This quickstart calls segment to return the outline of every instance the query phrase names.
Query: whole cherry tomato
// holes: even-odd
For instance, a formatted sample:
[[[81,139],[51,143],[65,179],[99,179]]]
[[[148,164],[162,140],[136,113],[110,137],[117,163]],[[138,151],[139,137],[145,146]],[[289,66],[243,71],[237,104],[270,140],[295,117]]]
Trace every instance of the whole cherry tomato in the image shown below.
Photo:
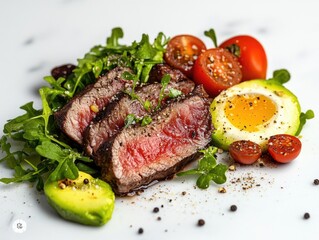
[[[251,36],[245,35],[238,35],[240,36],[235,36],[223,42],[219,47],[230,49],[234,54],[238,56],[238,59],[242,67],[243,81],[255,79],[266,79],[267,67],[267,57],[264,49],[262,45],[258,40]],[[239,47],[239,49],[235,47]]]
[[[296,137],[288,134],[276,134],[278,135],[271,136],[269,140],[268,141],[268,151],[274,160],[280,163],[287,163],[292,161],[293,160],[300,154],[302,145],[300,140]]]
[[[194,62],[201,53],[206,50],[205,44],[198,38],[194,36],[190,35],[177,35],[170,40],[167,45],[166,51],[164,54],[164,61],[171,66],[180,70],[184,73],[189,77],[191,77],[193,68]]]
[[[229,152],[231,156],[235,161],[240,163],[243,164],[251,164],[257,161],[260,157],[262,153],[262,149],[261,148],[258,144],[248,140],[239,140],[241,141],[236,141],[231,144],[230,143]]]
[[[209,95],[213,97],[217,96],[221,91],[241,82],[242,74],[239,63],[236,57],[231,53],[225,49],[221,48],[213,48],[206,51],[199,55],[194,65],[193,72],[193,80],[198,84],[202,84]]]

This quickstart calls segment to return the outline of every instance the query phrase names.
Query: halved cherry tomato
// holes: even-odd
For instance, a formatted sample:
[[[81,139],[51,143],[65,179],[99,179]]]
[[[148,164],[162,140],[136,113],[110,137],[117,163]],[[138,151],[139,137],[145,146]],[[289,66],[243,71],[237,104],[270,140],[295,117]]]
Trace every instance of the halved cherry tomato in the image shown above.
[[[194,62],[201,53],[206,50],[205,44],[198,38],[194,36],[190,35],[177,35],[170,40],[167,45],[166,51],[164,55],[165,62],[171,66],[180,70],[184,73],[189,77],[191,77],[193,68]]]
[[[300,140],[296,137],[291,135],[285,134],[279,134],[277,135],[271,136],[269,140],[268,141],[268,151],[274,160],[280,163],[287,163],[293,160],[300,154],[302,145]]]
[[[215,48],[204,51],[198,58],[195,62],[193,70],[193,80],[198,84],[202,84],[209,95],[213,97],[217,96],[221,91],[241,82],[242,76],[240,65],[236,57],[231,53],[225,49],[221,48]]]
[[[262,149],[261,148],[258,144],[248,140],[239,140],[241,141],[236,141],[231,144],[230,143],[229,152],[231,156],[235,161],[240,163],[243,164],[251,164],[257,161],[260,157],[262,153]]]
[[[243,77],[243,81],[255,79],[265,79],[267,71],[267,57],[264,49],[261,43],[256,39],[250,36],[246,35],[238,35],[240,36],[235,36],[227,40],[219,46],[223,48],[228,48],[234,44],[239,46],[240,51],[238,59],[242,67]]]

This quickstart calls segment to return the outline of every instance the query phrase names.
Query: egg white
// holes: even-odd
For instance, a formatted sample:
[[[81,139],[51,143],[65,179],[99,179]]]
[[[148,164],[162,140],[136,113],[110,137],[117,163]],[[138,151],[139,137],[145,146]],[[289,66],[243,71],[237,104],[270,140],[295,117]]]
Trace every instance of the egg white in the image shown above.
[[[300,122],[299,118],[300,114],[300,105],[296,96],[285,87],[273,81],[259,80],[254,80],[250,81],[246,81],[232,87],[220,93],[214,100],[211,105],[212,121],[215,129],[212,136],[214,144],[223,149],[228,150],[229,145],[233,142],[239,140],[250,140],[260,145],[264,151],[266,150],[269,137],[278,134],[284,133],[294,135],[298,130]],[[275,104],[277,109],[276,113],[265,123],[258,126],[259,131],[251,132],[238,128],[231,123],[226,116],[224,111],[227,101],[237,95],[241,95],[244,94],[260,94],[265,96],[272,100]]]

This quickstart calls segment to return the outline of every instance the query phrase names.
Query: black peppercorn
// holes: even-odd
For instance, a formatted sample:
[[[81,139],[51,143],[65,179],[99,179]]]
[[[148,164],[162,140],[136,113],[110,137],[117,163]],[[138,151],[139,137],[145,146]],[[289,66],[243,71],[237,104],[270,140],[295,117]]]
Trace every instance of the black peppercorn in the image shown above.
[[[237,211],[237,206],[235,205],[231,205],[230,210],[233,212]]]
[[[310,217],[310,215],[307,211],[304,215],[304,219],[309,219]]]
[[[139,228],[138,230],[138,234],[143,234],[144,231],[143,228]]]
[[[83,181],[84,184],[88,184],[89,182],[89,181],[86,177]]]
[[[315,185],[319,185],[319,179],[314,179],[314,183]]]
[[[205,221],[203,219],[199,219],[197,224],[198,226],[202,226],[205,225]]]
[[[158,213],[159,212],[159,208],[157,207],[156,206],[153,210],[154,213]]]

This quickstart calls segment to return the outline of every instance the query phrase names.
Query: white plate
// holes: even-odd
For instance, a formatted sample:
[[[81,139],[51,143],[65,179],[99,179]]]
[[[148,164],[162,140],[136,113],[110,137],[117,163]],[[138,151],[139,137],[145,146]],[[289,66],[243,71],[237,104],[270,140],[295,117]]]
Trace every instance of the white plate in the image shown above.
[[[125,35],[123,42],[128,44],[135,40],[140,40],[141,33],[148,33],[153,39],[160,30],[169,36],[182,33],[189,33],[203,38],[208,46],[212,46],[210,40],[204,37],[203,32],[211,27],[215,28],[220,41],[237,34],[249,34],[255,36],[263,43],[268,55],[270,77],[273,70],[284,68],[290,69],[292,79],[287,85],[299,98],[303,110],[312,109],[319,114],[318,95],[318,59],[319,19],[317,15],[317,2],[313,0],[303,4],[296,1],[210,1],[171,0],[159,1],[103,1],[75,0],[42,1],[38,0],[20,1],[1,1],[0,13],[1,93],[0,98],[1,110],[0,125],[4,126],[5,121],[22,113],[19,107],[29,101],[34,101],[40,108],[37,90],[43,83],[42,77],[49,74],[52,67],[65,63],[73,63],[94,45],[103,43],[113,27],[119,26],[123,28]],[[319,186],[313,185],[313,180],[319,177],[319,152],[317,136],[319,129],[319,117],[308,122],[302,133],[303,150],[300,156],[293,163],[276,167],[241,167],[234,173],[228,172],[229,181],[225,184],[228,193],[222,194],[217,192],[218,186],[212,185],[208,190],[202,191],[194,188],[194,179],[178,178],[152,186],[140,196],[129,198],[118,198],[112,220],[103,227],[88,227],[61,220],[48,205],[44,197],[28,184],[8,185],[0,184],[0,235],[3,240],[19,239],[153,239],[318,239],[319,229],[317,225],[319,221]],[[1,165],[0,177],[11,176],[11,171]],[[247,190],[242,189],[244,183],[251,183],[255,186]],[[207,223],[202,227],[197,227],[197,221],[202,218]],[[239,209],[235,212],[229,212],[231,204],[236,204]],[[242,182],[235,184],[230,183],[233,178],[239,178]],[[305,212],[309,212],[311,217],[307,220],[302,219]],[[136,233],[141,226],[145,230],[140,236]],[[160,207],[159,213],[152,213],[154,207]],[[253,180],[244,179],[249,175]]]

